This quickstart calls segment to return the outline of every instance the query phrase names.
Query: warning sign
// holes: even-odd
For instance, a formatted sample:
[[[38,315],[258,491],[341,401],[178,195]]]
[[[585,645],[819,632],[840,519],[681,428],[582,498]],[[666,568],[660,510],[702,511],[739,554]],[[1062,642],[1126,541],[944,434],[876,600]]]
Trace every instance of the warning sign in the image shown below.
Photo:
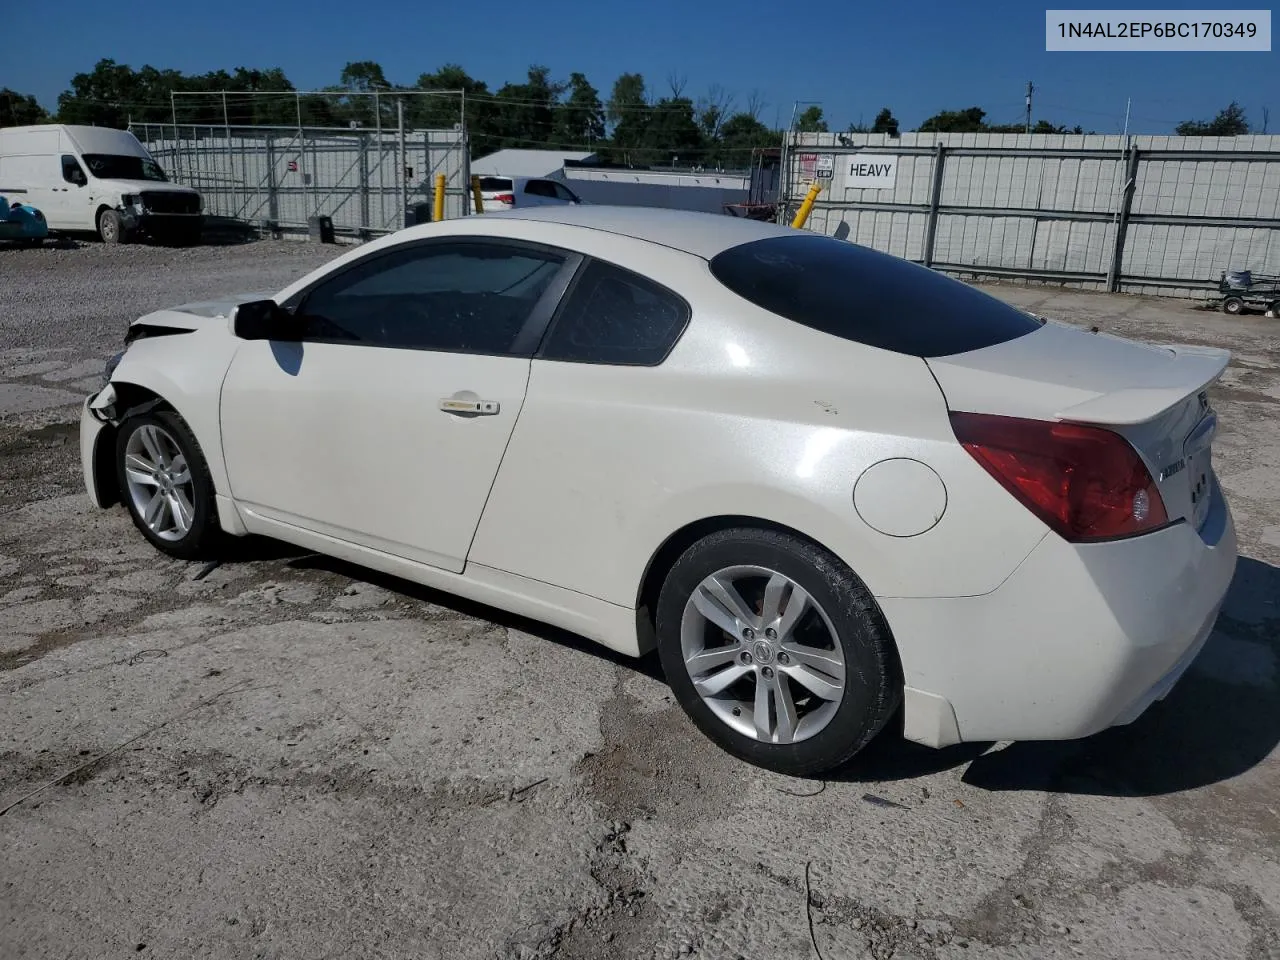
[[[801,177],[805,179],[810,179],[814,178],[818,158],[816,154],[809,153],[805,154],[799,154]]]
[[[816,166],[816,177],[820,179],[829,179],[833,177],[834,167],[834,157],[830,154],[818,156]]]

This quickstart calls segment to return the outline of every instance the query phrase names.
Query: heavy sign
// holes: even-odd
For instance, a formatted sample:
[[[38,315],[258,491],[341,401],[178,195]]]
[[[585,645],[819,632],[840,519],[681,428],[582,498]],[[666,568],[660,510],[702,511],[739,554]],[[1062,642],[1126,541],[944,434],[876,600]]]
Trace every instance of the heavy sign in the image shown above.
[[[842,158],[845,176],[843,187],[857,189],[892,189],[896,183],[896,174],[899,157],[890,155],[868,154],[856,154]]]

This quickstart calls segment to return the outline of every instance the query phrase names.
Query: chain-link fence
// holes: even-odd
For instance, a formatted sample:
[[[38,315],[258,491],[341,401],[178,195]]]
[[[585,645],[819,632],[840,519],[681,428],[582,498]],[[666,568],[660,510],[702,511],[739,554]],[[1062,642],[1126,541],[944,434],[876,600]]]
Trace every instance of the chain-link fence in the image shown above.
[[[1220,272],[1234,268],[1280,274],[1280,135],[1212,138],[910,133],[897,138],[876,134],[796,134],[787,146],[781,219],[789,220],[814,181],[822,187],[808,227],[957,274],[1037,279],[1108,290],[1158,294],[1203,295],[1215,287]]]
[[[445,217],[465,216],[470,179],[468,142],[464,130],[422,130],[170,124],[141,123],[130,128],[175,181],[196,188],[203,196],[206,214],[248,222],[273,232],[306,231],[311,217],[330,217],[337,234],[373,236],[430,218],[437,174],[445,174]]]

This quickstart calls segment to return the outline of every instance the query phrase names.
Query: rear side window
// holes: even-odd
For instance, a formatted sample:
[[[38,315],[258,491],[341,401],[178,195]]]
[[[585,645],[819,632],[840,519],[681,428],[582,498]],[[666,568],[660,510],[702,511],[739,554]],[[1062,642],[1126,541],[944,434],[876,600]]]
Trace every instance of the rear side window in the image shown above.
[[[877,251],[825,236],[800,234],[759,240],[724,250],[710,261],[711,272],[727,288],[756,305],[798,323],[844,339],[903,354],[925,357],[947,356],[1010,341],[1040,328],[1042,322],[1002,301],[933,270]]]
[[[541,359],[622,365],[657,365],[663,361],[683,332],[689,318],[689,309],[684,300],[672,292],[634,273],[597,261],[590,261],[569,293],[539,355]]]
[[[573,192],[563,185],[554,182],[550,182],[556,197],[561,200],[574,202],[579,199]]]
[[[556,194],[553,186],[549,181],[532,180],[527,182],[524,191],[527,194],[551,198],[555,198]]]

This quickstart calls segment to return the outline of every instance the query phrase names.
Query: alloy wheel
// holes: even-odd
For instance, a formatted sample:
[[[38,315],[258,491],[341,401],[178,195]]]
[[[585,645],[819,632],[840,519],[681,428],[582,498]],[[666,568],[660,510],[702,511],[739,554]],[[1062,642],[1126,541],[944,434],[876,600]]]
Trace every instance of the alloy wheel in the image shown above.
[[[152,533],[164,541],[179,541],[188,535],[195,518],[195,489],[191,471],[186,458],[174,437],[161,427],[151,424],[140,425],[130,436],[125,447],[124,473],[129,495],[136,513]]]
[[[737,566],[721,569],[703,579],[687,601],[681,620],[681,654],[696,693],[720,720],[742,735],[767,743],[794,744],[817,734],[835,717],[844,695],[845,657],[833,624],[816,600],[794,581],[782,573],[759,566]]]

